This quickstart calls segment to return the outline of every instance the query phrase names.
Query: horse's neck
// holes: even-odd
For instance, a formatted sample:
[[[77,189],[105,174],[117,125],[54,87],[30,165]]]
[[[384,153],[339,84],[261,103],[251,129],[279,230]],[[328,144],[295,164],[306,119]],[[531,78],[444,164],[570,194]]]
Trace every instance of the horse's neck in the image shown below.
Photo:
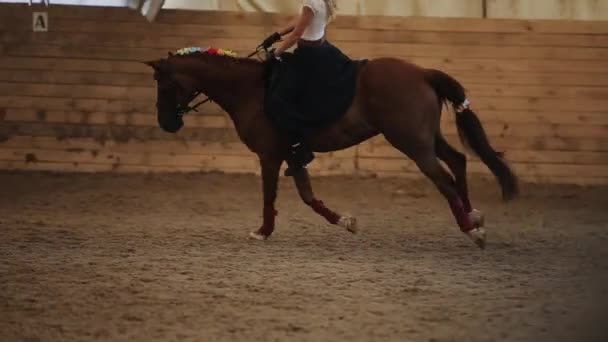
[[[241,107],[250,101],[252,96],[256,96],[258,90],[262,89],[263,75],[262,65],[240,61],[221,60],[221,56],[214,62],[212,58],[196,63],[188,63],[188,73],[195,75],[198,79],[198,90],[207,96],[229,114],[234,122],[239,121],[238,115],[241,111]]]

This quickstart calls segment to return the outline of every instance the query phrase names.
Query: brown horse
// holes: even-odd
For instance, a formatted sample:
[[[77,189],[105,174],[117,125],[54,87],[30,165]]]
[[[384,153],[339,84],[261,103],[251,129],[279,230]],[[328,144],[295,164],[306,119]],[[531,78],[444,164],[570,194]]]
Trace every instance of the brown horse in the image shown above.
[[[314,152],[328,152],[349,148],[379,134],[383,135],[390,144],[414,161],[422,173],[428,177],[446,199],[459,226],[479,247],[484,248],[486,239],[483,223],[483,215],[472,207],[469,199],[466,176],[466,157],[448,144],[440,132],[440,120],[443,103],[450,102],[454,109],[460,138],[484,163],[499,181],[504,201],[512,199],[518,194],[517,178],[499,153],[491,147],[481,124],[476,115],[470,108],[461,84],[445,73],[435,69],[426,69],[396,58],[376,58],[366,63],[358,73],[355,97],[348,111],[339,120],[305,135],[304,139]],[[257,60],[201,51],[176,55],[145,63],[154,69],[154,77],[157,82],[157,105],[159,126],[167,132],[176,132],[184,125],[180,114],[200,92],[206,95],[228,113],[242,142],[259,157],[263,182],[263,224],[249,236],[262,240],[268,238],[275,230],[275,204],[280,169],[289,151],[288,137],[263,112],[265,63]],[[307,170],[302,169],[294,174],[295,183],[302,200],[330,223],[341,226],[354,234],[357,230],[355,218],[341,215],[329,209],[314,196]],[[442,167],[439,160],[443,160],[450,169],[451,175]]]

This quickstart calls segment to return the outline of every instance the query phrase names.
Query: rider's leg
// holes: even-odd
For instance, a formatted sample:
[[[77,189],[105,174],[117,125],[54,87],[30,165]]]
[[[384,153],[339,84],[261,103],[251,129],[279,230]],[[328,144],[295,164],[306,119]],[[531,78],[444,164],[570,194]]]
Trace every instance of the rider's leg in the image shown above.
[[[300,133],[291,131],[288,136],[289,147],[288,154],[286,160],[288,167],[285,171],[285,176],[292,176],[296,173],[298,169],[306,168],[307,165],[315,159],[314,154],[305,142]]]

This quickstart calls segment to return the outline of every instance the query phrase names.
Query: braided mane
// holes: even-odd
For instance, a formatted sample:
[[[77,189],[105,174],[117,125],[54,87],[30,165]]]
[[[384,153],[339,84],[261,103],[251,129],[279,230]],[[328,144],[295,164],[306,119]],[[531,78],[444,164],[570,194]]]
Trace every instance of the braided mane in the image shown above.
[[[239,63],[245,63],[258,64],[262,62],[254,59],[248,58],[238,57],[237,53],[231,50],[224,49],[212,47],[208,47],[204,48],[200,47],[186,47],[176,51],[174,54],[169,53],[171,57],[189,56],[190,57],[207,57],[211,56],[220,58],[226,60]]]

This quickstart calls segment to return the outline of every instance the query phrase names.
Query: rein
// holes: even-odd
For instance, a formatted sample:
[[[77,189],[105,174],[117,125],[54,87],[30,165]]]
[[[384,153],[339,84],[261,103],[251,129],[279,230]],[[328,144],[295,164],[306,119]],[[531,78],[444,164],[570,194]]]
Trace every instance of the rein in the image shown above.
[[[205,98],[205,99],[199,102],[192,106],[188,106],[182,110],[178,110],[177,114],[179,117],[183,117],[185,115],[189,114],[194,111],[198,113],[198,112],[197,108],[202,105],[208,102],[213,101],[208,97]],[[249,58],[259,53],[262,49],[266,51],[268,50],[261,45],[256,48],[256,50],[248,55],[247,54],[247,58]],[[193,100],[201,94],[200,92],[196,92],[194,97]]]

